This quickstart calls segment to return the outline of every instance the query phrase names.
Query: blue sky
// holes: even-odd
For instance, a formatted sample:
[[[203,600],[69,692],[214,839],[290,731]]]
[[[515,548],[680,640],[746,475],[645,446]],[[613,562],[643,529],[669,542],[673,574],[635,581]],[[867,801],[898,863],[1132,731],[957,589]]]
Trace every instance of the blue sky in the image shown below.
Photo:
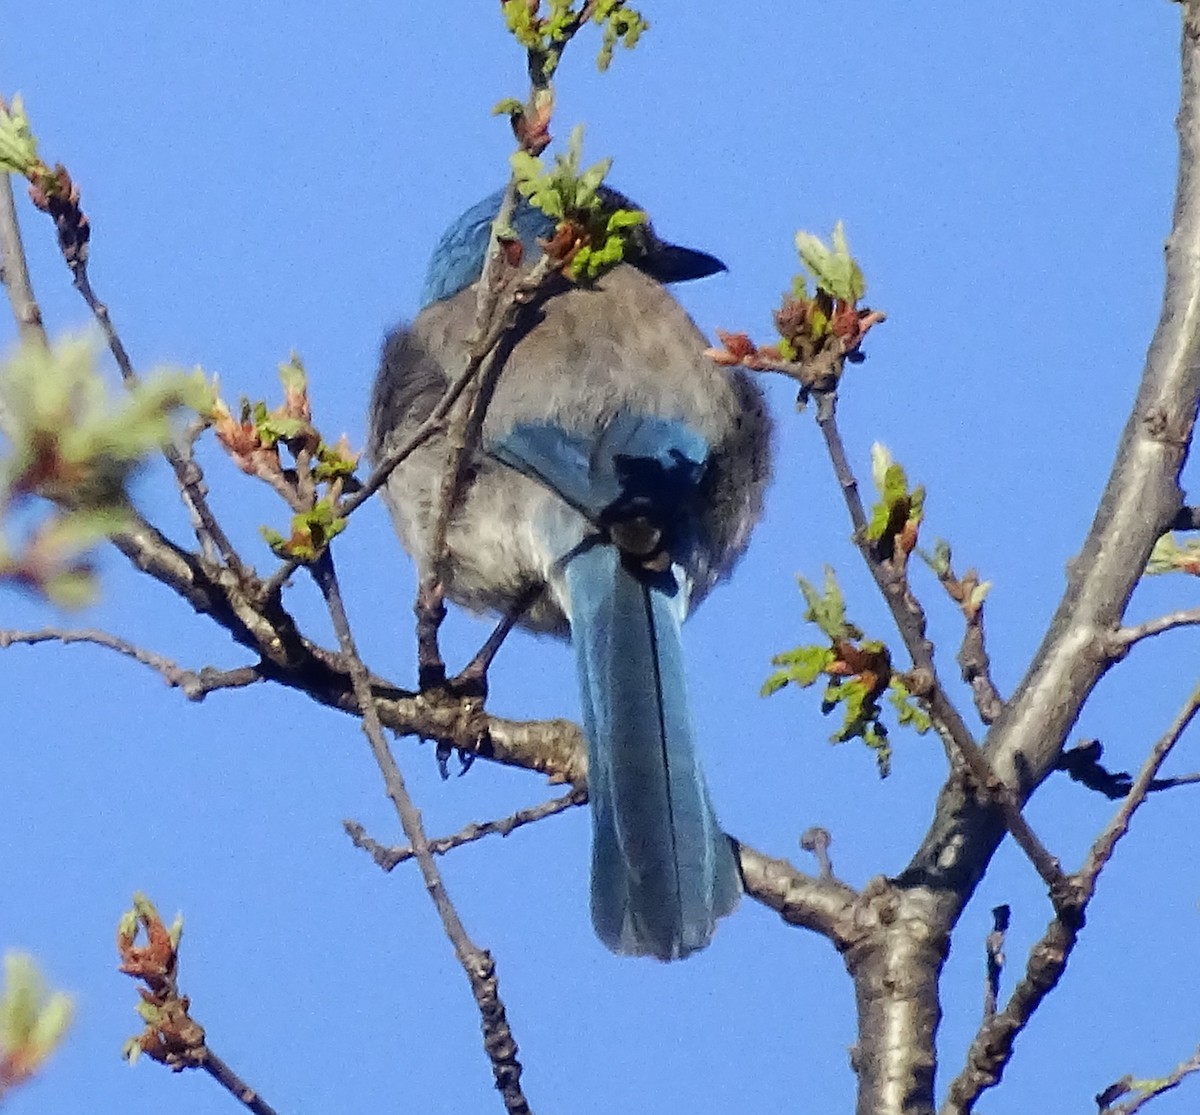
[[[890,314],[846,382],[841,413],[852,458],[865,473],[872,441],[882,440],[929,490],[926,529],[995,583],[987,608],[996,680],[1011,693],[1052,611],[1106,475],[1159,306],[1174,173],[1178,7],[1163,0],[1015,2],[987,11],[951,2],[734,6],[645,3],[651,33],[601,77],[580,41],[560,72],[557,135],[587,122],[586,154],[615,157],[611,181],[648,207],[663,234],[720,255],[731,272],[680,291],[699,325],[765,333],[795,267],[792,234],[844,222],[869,280],[868,300]],[[5,883],[0,943],[34,949],[54,982],[77,995],[78,1023],[47,1076],[9,1102],[13,1115],[117,1110],[205,1115],[234,1109],[208,1079],[119,1062],[119,1047],[136,1028],[133,985],[115,972],[114,924],[136,888],[186,919],[182,982],[215,1048],[283,1112],[497,1110],[468,989],[412,869],[384,877],[341,834],[345,816],[392,841],[396,828],[357,725],[289,694],[254,688],[192,705],[142,669],[93,649],[11,648],[0,657],[0,845]],[[0,40],[0,91],[23,93],[46,157],[69,165],[93,223],[92,274],[139,366],[202,364],[233,395],[272,396],[276,364],[295,348],[308,363],[320,425],[361,443],[367,393],[384,330],[414,312],[426,254],[450,219],[503,181],[511,138],[490,105],[523,91],[523,62],[491,4],[149,4],[115,1],[57,13],[15,5]],[[442,867],[474,939],[494,952],[536,1111],[847,1111],[852,1103],[853,989],[831,947],[746,902],[703,955],[671,967],[613,958],[593,939],[586,915],[587,819],[582,810],[455,852]],[[925,827],[946,764],[937,743],[898,734],[893,777],[881,783],[864,749],[832,746],[814,694],[756,695],[772,654],[806,638],[793,574],[836,566],[859,624],[890,638],[886,615],[847,540],[849,527],[814,428],[784,382],[768,385],[778,422],[777,478],[749,556],[686,631],[696,714],[714,797],[727,829],[760,849],[805,863],[796,838],[814,822],[831,829],[836,870],[854,885],[903,866]],[[1195,801],[1182,790],[1151,802],[1105,876],[1066,979],[1029,1028],[989,1113],[1082,1109],[1115,1077],[1160,1075],[1194,1049],[1200,1033]],[[981,1010],[984,939],[995,903],[1013,905],[1006,989],[1050,914],[1034,873],[1008,844],[963,919],[945,975],[941,1085],[956,1072]],[[337,550],[349,606],[367,663],[405,683],[413,677],[412,572],[377,506],[358,515]],[[0,626],[100,625],[192,665],[240,663],[239,652],[180,603],[106,558],[104,603],[66,621],[11,593],[0,594]],[[1077,733],[1102,737],[1114,767],[1134,767],[1195,683],[1187,633],[1139,650],[1101,686]],[[397,746],[431,834],[539,802],[551,792],[534,776],[484,766],[442,783],[430,747]],[[513,716],[576,715],[572,657],[561,644],[515,636],[493,672],[493,710]],[[1058,780],[1037,796],[1028,815],[1046,842],[1072,868],[1111,811],[1108,804]],[[266,492],[209,452],[214,504],[260,569],[271,565],[255,526],[286,517]],[[86,324],[46,224],[22,207],[43,313],[56,332]],[[1133,603],[1138,617],[1195,604],[1196,586],[1181,579],[1148,583]],[[142,507],[185,536],[169,481],[155,470],[139,486]],[[959,623],[925,583],[944,674],[953,679]],[[329,633],[311,588],[300,577],[287,599],[318,638]],[[455,616],[447,646],[462,659],[485,628]],[[1156,1101],[1158,1115],[1195,1110],[1196,1085]],[[1194,768],[1194,743],[1184,741],[1176,770]]]

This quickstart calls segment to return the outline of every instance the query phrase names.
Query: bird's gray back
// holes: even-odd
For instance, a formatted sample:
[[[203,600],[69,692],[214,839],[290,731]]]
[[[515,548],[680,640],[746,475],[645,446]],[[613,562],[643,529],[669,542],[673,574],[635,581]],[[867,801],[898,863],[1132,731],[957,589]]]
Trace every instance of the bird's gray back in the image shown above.
[[[704,538],[693,569],[693,606],[734,566],[759,515],[770,470],[770,425],[761,391],[742,370],[720,367],[704,356],[705,338],[666,288],[630,266],[622,264],[589,288],[572,287],[545,300],[538,320],[512,345],[490,400],[484,430],[484,445],[520,423],[550,423],[572,433],[589,434],[621,411],[679,419],[704,436],[712,450],[700,525]],[[465,495],[451,522],[449,595],[470,608],[503,610],[523,589],[552,580],[555,556],[545,552],[545,516],[561,515],[565,527],[575,516],[582,534],[584,521],[541,486],[482,454],[475,462]],[[368,451],[373,460],[405,438],[428,416],[451,376],[466,364],[465,340],[474,328],[475,294],[473,287],[423,310],[409,328],[398,330],[388,339],[374,393]],[[438,480],[447,455],[444,441],[439,437],[414,454],[392,476],[385,494],[404,546],[419,558],[429,544]],[[529,626],[565,633],[565,622],[552,591],[528,615]]]

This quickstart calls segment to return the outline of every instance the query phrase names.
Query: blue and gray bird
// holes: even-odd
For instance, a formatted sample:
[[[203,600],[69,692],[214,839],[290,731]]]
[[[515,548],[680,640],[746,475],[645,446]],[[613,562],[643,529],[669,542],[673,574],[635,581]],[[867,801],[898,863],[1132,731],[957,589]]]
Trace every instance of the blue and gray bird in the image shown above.
[[[586,288],[564,284],[536,307],[535,319],[510,344],[485,416],[481,445],[448,528],[447,596],[470,609],[509,613],[535,593],[520,622],[535,631],[569,636],[575,651],[588,753],[588,788],[593,824],[591,912],[600,939],[614,952],[676,960],[705,947],[742,892],[735,852],[717,821],[695,750],[679,625],[742,555],[760,511],[769,473],[770,425],[761,393],[742,370],[719,367],[704,356],[705,338],[663,284],[710,275],[724,266],[711,256],[667,243],[643,225],[627,259]],[[500,192],[464,213],[439,240],[429,267],[418,317],[388,337],[372,398],[368,452],[376,461],[423,422],[463,364],[476,310],[475,293]],[[420,560],[430,547],[447,450],[436,438],[411,455],[391,476],[384,494],[404,546]],[[530,264],[555,229],[551,220],[522,200],[511,219]],[[633,208],[624,197],[610,190],[605,204]]]

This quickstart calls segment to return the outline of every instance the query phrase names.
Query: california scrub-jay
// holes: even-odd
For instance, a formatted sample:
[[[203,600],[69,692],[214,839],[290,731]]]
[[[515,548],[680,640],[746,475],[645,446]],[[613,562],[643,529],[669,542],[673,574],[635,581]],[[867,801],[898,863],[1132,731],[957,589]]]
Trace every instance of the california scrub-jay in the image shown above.
[[[703,355],[706,340],[663,284],[701,277],[724,268],[714,257],[665,243],[643,225],[626,260],[587,287],[566,284],[539,303],[536,319],[511,344],[488,406],[481,441],[447,531],[446,594],[469,609],[510,612],[534,590],[542,590],[521,617],[526,628],[570,637],[575,649],[588,754],[588,787],[593,823],[591,910],[597,934],[615,952],[675,960],[707,946],[718,918],[732,911],[742,890],[734,851],[718,825],[694,748],[680,640],[680,623],[742,555],[761,508],[769,473],[770,425],[761,393],[743,371],[718,366]],[[503,196],[498,192],[466,212],[444,233],[431,258],[419,316],[387,337],[371,406],[368,452],[376,462],[425,420],[465,360],[489,233]],[[415,557],[427,556],[447,454],[445,439],[435,437],[392,473],[384,494],[402,542]],[[528,264],[555,230],[552,219],[520,200],[512,219]],[[604,190],[605,205],[632,207],[619,193]]]

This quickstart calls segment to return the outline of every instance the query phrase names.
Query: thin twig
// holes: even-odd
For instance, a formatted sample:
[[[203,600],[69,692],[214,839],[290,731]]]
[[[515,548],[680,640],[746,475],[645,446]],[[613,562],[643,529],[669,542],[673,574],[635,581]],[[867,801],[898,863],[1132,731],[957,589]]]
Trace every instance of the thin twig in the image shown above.
[[[357,651],[337,581],[332,555],[326,550],[311,569],[324,598],[343,654],[348,664],[362,718],[362,727],[385,782],[387,796],[392,800],[402,827],[412,847],[427,890],[458,959],[469,980],[481,1014],[485,1048],[492,1065],[494,1079],[509,1115],[528,1115],[530,1108],[520,1086],[521,1067],[516,1046],[499,993],[494,961],[489,953],[480,949],[471,941],[443,884],[419,812],[407,790],[403,776],[386,740],[372,694],[368,672]]]
[[[1128,830],[1132,817],[1145,801],[1152,785],[1163,763],[1200,709],[1200,686],[1197,686],[1167,731],[1155,744],[1139,772],[1128,795],[1108,825],[1091,848],[1082,868],[1075,877],[1082,885],[1085,899],[1089,899],[1094,891],[1098,876],[1111,857],[1116,845]]]
[[[940,583],[963,614],[965,625],[963,640],[956,658],[964,682],[970,687],[978,715],[985,725],[993,724],[1003,710],[1004,702],[991,675],[990,660],[986,647],[984,620],[985,603],[978,574],[973,568],[960,578],[955,574],[947,546],[943,557],[944,561],[931,562]]]
[[[506,837],[517,829],[587,802],[587,792],[581,789],[573,789],[565,795],[519,811],[500,819],[484,822],[472,822],[455,834],[428,840],[428,848],[432,854],[443,855],[456,848],[491,835]],[[370,837],[359,822],[347,820],[342,824],[355,846],[368,852],[378,866],[387,873],[417,855],[412,846],[392,847],[381,845]]]
[[[1180,627],[1200,625],[1200,608],[1176,611],[1137,625],[1120,627],[1113,633],[1112,640],[1115,649],[1124,652],[1140,641]]]
[[[34,293],[20,231],[11,182],[11,174],[0,174],[0,278],[6,289],[11,311],[22,341],[46,346],[48,341],[39,306]]]
[[[445,669],[438,643],[438,633],[445,614],[443,599],[449,553],[447,543],[450,519],[461,498],[468,465],[477,447],[493,384],[502,366],[502,340],[509,334],[507,329],[478,365],[478,372],[467,381],[460,403],[449,414],[445,433],[446,453],[436,507],[437,511],[428,548],[423,552],[418,575],[418,594],[416,604],[419,678],[422,690],[445,681]],[[516,180],[510,177],[492,226],[476,293],[476,313],[473,331],[466,344],[470,354],[489,332],[489,326],[497,313],[506,260],[498,233],[509,226],[517,197]]]
[[[174,473],[197,540],[207,555],[216,552],[238,578],[249,582],[253,579],[216,518],[207,500],[207,489],[201,468],[190,453],[184,454],[173,442],[163,445],[163,453]],[[133,387],[140,381],[126,348],[113,322],[107,305],[97,296],[90,282],[86,253],[76,257],[66,257],[76,288],[88,306],[100,327],[126,386]]]
[[[262,1098],[257,1091],[243,1081],[237,1073],[220,1057],[209,1048],[206,1048],[204,1059],[199,1066],[224,1088],[248,1110],[256,1115],[277,1115],[276,1110]]]
[[[1101,1109],[1098,1115],[1133,1115],[1152,1099],[1178,1086],[1186,1077],[1200,1072],[1200,1047],[1193,1056],[1182,1062],[1166,1077],[1161,1079],[1136,1081],[1129,1076],[1107,1089],[1097,1097],[1097,1104]],[[1129,1101],[1111,1107],[1111,1100],[1126,1094],[1133,1089],[1139,1093]],[[1109,1097],[1103,1105],[1100,1100]]]
[[[1024,975],[1003,1010],[984,1022],[968,1050],[966,1065],[950,1086],[943,1112],[949,1115],[966,1115],[983,1092],[998,1083],[1013,1053],[1014,1043],[1046,996],[1060,981],[1074,948],[1101,871],[1109,861],[1118,842],[1128,830],[1131,818],[1144,801],[1164,761],[1200,710],[1200,689],[1198,685],[1162,737],[1155,743],[1142,766],[1127,797],[1093,845],[1080,870],[1069,878],[1070,886],[1076,897],[1073,907],[1062,907],[1031,951]]]
[[[113,634],[97,629],[81,629],[69,630],[44,628],[34,631],[0,629],[0,650],[15,645],[34,645],[45,642],[90,644],[108,649],[130,658],[159,673],[170,686],[180,688],[189,700],[200,701],[209,693],[221,689],[242,688],[264,680],[257,667],[249,666],[228,670],[220,670],[206,666],[197,671],[181,667],[163,656],[135,645]]]
[[[930,715],[964,762],[986,800],[995,804],[1012,836],[1048,886],[1053,901],[1057,902],[1066,891],[1066,879],[1056,858],[1049,853],[1024,818],[1014,791],[996,775],[939,679],[933,659],[933,646],[926,636],[926,619],[924,611],[909,589],[907,577],[873,555],[866,537],[868,521],[855,476],[849,462],[836,420],[836,392],[815,390],[817,420],[854,528],[856,542],[892,614],[915,668],[913,673],[927,681],[924,691],[918,693],[927,703]]]

